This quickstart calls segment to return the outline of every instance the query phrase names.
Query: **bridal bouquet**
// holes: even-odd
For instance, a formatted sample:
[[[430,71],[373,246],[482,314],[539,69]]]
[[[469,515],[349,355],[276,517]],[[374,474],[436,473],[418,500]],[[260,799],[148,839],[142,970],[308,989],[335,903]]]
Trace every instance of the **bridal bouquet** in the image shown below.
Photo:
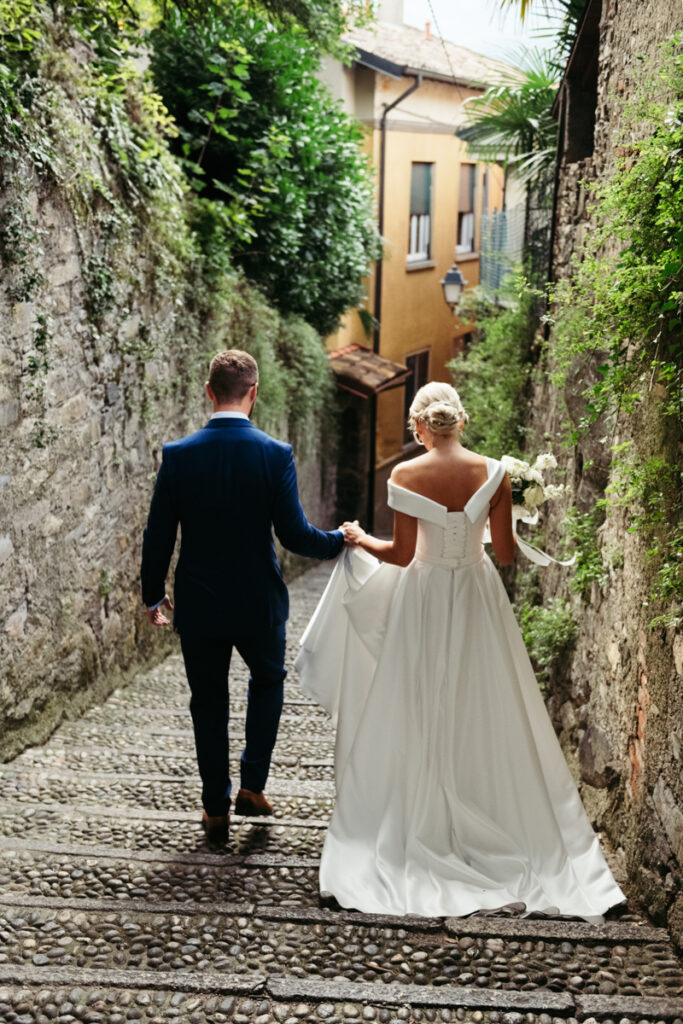
[[[564,486],[545,484],[542,473],[547,470],[556,468],[557,462],[554,456],[550,453],[543,453],[538,456],[533,464],[508,456],[503,456],[501,461],[509,475],[512,487],[513,509],[517,510],[517,517],[521,518],[520,512],[527,516],[532,516],[536,513],[539,505],[548,500],[554,500],[564,492]]]
[[[513,530],[518,548],[528,559],[539,566],[547,566],[552,563],[568,567],[574,563],[576,556],[564,561],[556,559],[529,542],[522,540],[517,531],[518,521],[534,526],[538,520],[538,506],[548,500],[554,500],[564,492],[565,487],[546,484],[542,474],[547,470],[556,468],[557,462],[552,453],[543,453],[538,456],[533,464],[508,456],[503,456],[501,461],[511,479],[513,506],[512,510]]]

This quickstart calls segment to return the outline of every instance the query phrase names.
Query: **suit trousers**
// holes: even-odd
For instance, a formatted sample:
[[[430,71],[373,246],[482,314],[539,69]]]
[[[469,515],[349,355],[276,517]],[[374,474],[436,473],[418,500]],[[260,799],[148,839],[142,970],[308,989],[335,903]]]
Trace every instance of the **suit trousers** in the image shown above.
[[[202,784],[202,803],[209,816],[222,816],[229,812],[231,788],[228,727],[230,710],[228,676],[233,647],[241,655],[250,672],[245,730],[245,743],[240,762],[241,787],[256,792],[263,791],[268,775],[272,752],[275,744],[284,695],[285,624],[281,623],[256,635],[227,637],[204,637],[181,634],[180,639],[191,696],[190,707],[193,722],[198,766]]]

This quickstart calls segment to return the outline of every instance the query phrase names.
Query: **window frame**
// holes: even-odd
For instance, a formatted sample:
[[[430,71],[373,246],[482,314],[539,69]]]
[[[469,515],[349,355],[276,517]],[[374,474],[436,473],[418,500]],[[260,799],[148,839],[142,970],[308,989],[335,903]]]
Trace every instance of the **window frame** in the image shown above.
[[[408,245],[405,262],[409,265],[428,262],[432,259],[432,233],[434,182],[434,161],[411,161],[411,168],[408,229]],[[428,178],[426,190],[427,194],[427,212],[413,212],[413,202],[414,190],[413,171],[417,166],[428,168]]]
[[[477,162],[462,161],[459,166],[458,203],[458,215],[456,235],[456,255],[465,256],[476,252],[476,232],[475,227]],[[469,176],[469,192],[467,209],[463,204],[463,173],[466,168]],[[464,237],[466,241],[464,245],[462,241]]]
[[[412,434],[407,425],[408,411],[413,399],[419,388],[429,381],[432,359],[432,346],[427,346],[403,355],[403,360],[408,366],[408,361],[417,357],[426,355],[426,367],[424,375],[424,380],[413,389],[410,399],[408,401],[408,382],[412,383],[414,379],[414,371],[404,387],[404,413],[403,417],[404,435],[403,449],[415,447],[416,443]]]

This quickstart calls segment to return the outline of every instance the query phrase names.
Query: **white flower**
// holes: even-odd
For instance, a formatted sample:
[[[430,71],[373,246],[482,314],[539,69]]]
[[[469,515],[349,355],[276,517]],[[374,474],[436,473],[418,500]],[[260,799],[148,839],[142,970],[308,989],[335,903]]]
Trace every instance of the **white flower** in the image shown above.
[[[540,472],[536,469],[531,469],[527,478],[537,484],[543,486],[544,482]]]
[[[506,455],[502,457],[501,462],[506,470],[513,484],[530,478],[527,475],[529,468],[528,463],[510,456]]]
[[[548,485],[544,487],[545,499],[548,500],[555,500],[563,494],[565,490],[565,485]]]
[[[533,468],[538,471],[542,472],[548,469],[555,469],[557,466],[557,461],[552,453],[540,453],[536,459]]]
[[[543,487],[535,484],[524,491],[524,504],[529,508],[534,509],[544,501],[544,492]]]

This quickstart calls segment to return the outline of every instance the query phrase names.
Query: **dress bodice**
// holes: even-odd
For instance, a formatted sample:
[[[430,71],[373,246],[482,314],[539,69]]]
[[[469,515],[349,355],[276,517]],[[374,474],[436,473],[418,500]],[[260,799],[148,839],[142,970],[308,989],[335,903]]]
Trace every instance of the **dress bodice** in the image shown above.
[[[500,485],[505,472],[503,465],[492,459],[487,459],[487,480],[470,498],[462,511],[450,511],[444,506],[423,495],[399,486],[390,480],[388,484],[388,503],[390,507],[418,519],[418,532],[415,556],[416,561],[456,568],[478,562],[483,556],[483,540],[491,499]]]

